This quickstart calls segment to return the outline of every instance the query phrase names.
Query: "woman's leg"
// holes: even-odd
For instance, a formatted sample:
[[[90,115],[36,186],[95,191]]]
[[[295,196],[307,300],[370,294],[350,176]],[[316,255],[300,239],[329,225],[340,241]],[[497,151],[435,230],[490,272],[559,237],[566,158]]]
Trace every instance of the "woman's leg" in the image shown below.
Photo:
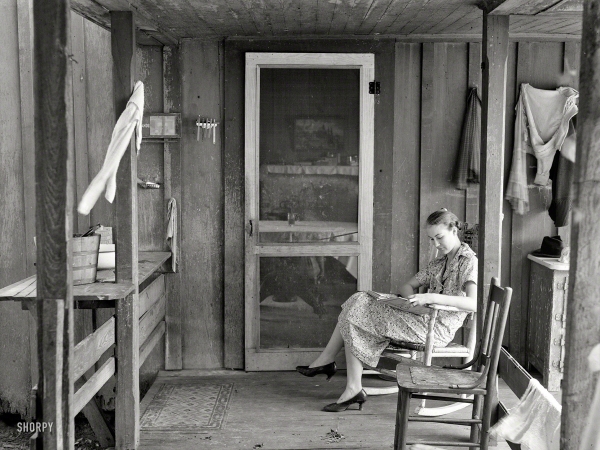
[[[347,377],[346,388],[336,403],[341,403],[350,399],[357,395],[362,389],[362,379],[363,365],[361,361],[352,353],[348,347],[345,347],[346,362],[347,368]]]
[[[337,323],[335,328],[326,347],[313,363],[310,364],[310,368],[321,366],[328,364],[334,361],[336,355],[340,351],[344,344],[342,336],[339,330],[339,324]]]

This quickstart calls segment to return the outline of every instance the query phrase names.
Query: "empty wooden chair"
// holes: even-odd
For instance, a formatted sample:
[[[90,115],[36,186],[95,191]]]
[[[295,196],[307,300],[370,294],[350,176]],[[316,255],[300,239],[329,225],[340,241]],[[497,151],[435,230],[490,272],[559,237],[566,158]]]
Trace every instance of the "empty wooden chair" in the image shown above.
[[[512,292],[511,287],[501,288],[497,278],[492,278],[486,314],[482,334],[473,363],[475,370],[470,371],[451,368],[417,366],[398,364],[396,368],[396,374],[399,391],[394,448],[398,450],[405,450],[407,445],[419,443],[436,446],[456,446],[477,447],[487,450],[489,439],[488,432],[493,414],[497,406],[497,369],[503,336],[508,314]],[[471,426],[471,442],[420,441],[416,442],[407,442],[407,431],[409,422],[432,422]],[[451,401],[473,404],[473,410],[471,419],[462,419],[413,416],[409,416],[409,406],[411,398]],[[474,399],[466,398],[456,398],[457,394],[473,395]]]

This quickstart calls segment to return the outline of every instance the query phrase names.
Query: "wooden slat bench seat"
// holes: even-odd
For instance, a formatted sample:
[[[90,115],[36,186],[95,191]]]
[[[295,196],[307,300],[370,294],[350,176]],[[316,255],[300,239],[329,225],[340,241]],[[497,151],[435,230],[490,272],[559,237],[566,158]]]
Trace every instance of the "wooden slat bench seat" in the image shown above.
[[[114,307],[114,303],[101,304],[100,302],[123,299],[135,289],[131,283],[115,283],[114,272],[110,271],[99,271],[97,276],[102,282],[73,286],[73,295],[76,308]],[[8,300],[21,301],[35,300],[37,295],[37,276],[33,275],[25,279],[4,288],[0,290],[0,301]],[[139,252],[139,281],[140,285],[161,267],[171,256],[171,252]]]

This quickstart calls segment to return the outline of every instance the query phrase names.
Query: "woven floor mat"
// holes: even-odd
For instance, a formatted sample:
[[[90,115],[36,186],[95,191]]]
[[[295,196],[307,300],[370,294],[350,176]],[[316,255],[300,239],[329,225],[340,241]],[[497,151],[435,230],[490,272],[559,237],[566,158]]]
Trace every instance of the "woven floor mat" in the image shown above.
[[[141,419],[140,424],[142,430],[157,431],[190,431],[204,429],[221,429],[225,419],[234,384],[230,383],[217,384],[193,380],[185,384],[176,384],[162,383],[158,386],[155,394],[149,403]]]

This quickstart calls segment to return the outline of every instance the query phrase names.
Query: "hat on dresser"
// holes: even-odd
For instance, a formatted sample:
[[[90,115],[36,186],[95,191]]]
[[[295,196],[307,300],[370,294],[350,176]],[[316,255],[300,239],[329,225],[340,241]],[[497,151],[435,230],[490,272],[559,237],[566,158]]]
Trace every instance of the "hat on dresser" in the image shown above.
[[[546,257],[559,258],[564,247],[564,243],[562,241],[560,236],[545,236],[542,241],[541,248],[531,253],[533,256]]]

